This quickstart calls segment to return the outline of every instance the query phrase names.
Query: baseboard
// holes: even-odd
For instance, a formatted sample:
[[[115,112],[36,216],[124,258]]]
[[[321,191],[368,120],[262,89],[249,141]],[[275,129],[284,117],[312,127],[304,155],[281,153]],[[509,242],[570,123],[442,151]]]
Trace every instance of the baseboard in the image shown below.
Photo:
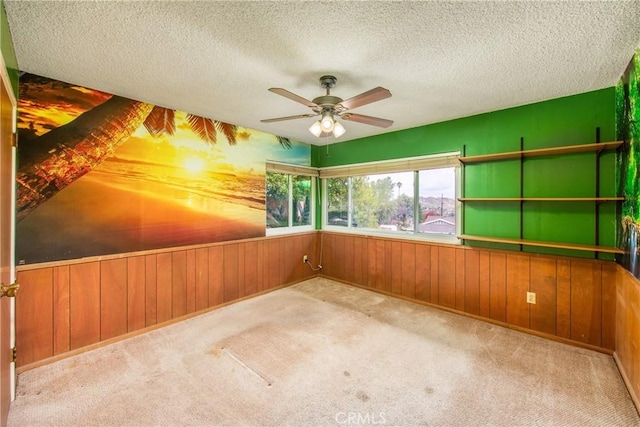
[[[640,397],[636,393],[630,380],[616,352],[613,353],[613,358],[620,374],[627,389],[630,395],[632,401],[640,416]]]
[[[478,320],[517,331],[547,339],[561,343],[594,351],[613,356],[613,350],[581,342],[568,339],[545,333],[521,327],[492,319],[464,312],[459,310],[399,295],[386,291],[372,288],[320,274],[318,276],[328,279],[366,290],[367,290],[414,303],[449,312]]]
[[[217,309],[278,290],[285,288],[318,276],[314,274],[304,278],[246,296],[195,312],[147,327],[143,328],[102,341],[56,355],[17,367],[16,371],[18,375],[24,372],[52,363],[90,351],[97,349],[131,338],[195,317],[202,315]]]

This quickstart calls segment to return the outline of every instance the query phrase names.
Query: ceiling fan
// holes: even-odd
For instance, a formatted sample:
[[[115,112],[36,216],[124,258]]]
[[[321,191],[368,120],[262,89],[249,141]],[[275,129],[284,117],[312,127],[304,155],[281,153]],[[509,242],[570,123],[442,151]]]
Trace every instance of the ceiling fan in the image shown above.
[[[390,91],[380,86],[345,100],[330,94],[330,89],[336,86],[337,78],[328,74],[319,78],[321,87],[326,88],[326,95],[317,97],[310,101],[293,93],[281,88],[269,88],[270,91],[300,103],[310,108],[314,112],[312,113],[260,120],[264,123],[268,123],[301,118],[321,116],[308,130],[317,137],[324,137],[333,136],[337,138],[345,133],[345,128],[335,119],[335,115],[342,119],[380,127],[387,128],[393,124],[392,120],[385,119],[352,113],[348,110],[391,97]]]

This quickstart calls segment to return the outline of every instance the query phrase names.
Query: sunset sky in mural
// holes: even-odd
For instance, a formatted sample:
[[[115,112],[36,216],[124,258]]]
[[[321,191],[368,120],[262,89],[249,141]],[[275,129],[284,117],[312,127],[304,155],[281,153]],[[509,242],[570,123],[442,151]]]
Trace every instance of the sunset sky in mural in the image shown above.
[[[251,169],[264,170],[264,159],[309,165],[309,149],[301,144],[294,144],[290,150],[284,150],[277,144],[273,135],[250,129],[240,127],[237,134],[238,144],[244,146],[241,150],[228,144],[224,136],[220,135],[218,143],[214,146],[210,146],[192,132],[187,123],[185,112],[176,111],[176,132],[173,136],[165,135],[152,137],[143,125],[135,132],[130,141],[118,150],[115,156],[130,160],[140,160],[144,155],[146,149],[153,149],[155,159],[176,166],[182,165],[193,169],[196,164],[203,168],[216,163],[216,167],[227,168],[231,165],[243,165],[248,173]],[[28,93],[28,97],[21,98],[19,104],[18,127],[23,138],[40,136],[52,129],[68,123],[84,112],[108,100],[112,95],[103,92],[29,75],[32,79],[21,80],[21,93]],[[37,90],[32,89],[37,85]]]

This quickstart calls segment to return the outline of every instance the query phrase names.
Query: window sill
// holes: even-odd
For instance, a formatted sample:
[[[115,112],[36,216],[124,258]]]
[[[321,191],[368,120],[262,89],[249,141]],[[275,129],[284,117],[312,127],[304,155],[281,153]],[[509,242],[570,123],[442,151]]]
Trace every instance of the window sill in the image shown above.
[[[363,229],[333,226],[324,226],[321,231],[335,232],[347,234],[352,234],[364,236],[370,236],[394,239],[400,239],[436,243],[460,245],[461,241],[453,234],[446,234],[424,233],[416,234],[408,232],[399,232],[370,229]]]
[[[266,228],[266,235],[267,237],[271,236],[275,236],[301,233],[305,232],[316,231],[314,227],[310,225],[304,226],[285,227],[271,228]]]

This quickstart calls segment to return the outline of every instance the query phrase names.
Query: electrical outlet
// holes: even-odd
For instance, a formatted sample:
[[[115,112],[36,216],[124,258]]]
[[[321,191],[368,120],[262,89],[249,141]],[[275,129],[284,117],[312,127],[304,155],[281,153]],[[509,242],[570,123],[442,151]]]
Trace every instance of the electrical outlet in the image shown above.
[[[308,257],[307,255],[303,255],[303,263],[307,263],[308,261]]]
[[[536,304],[536,293],[532,292],[527,292],[526,301],[530,304]]]

